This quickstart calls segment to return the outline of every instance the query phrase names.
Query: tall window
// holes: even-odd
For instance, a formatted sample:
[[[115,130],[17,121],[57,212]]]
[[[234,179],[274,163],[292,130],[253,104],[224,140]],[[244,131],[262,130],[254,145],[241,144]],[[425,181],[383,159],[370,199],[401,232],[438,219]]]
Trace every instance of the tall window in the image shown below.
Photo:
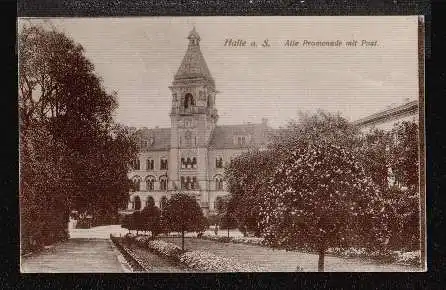
[[[141,178],[139,176],[135,176],[134,178],[133,176],[132,183],[132,191],[139,191],[140,189],[140,184]]]
[[[184,102],[184,108],[186,109],[194,105],[195,105],[194,99],[192,95],[192,94],[189,93],[185,95]]]
[[[216,160],[216,168],[223,168],[223,161],[222,157],[217,157]]]
[[[193,157],[192,160],[192,168],[197,168],[197,161],[196,157]]]
[[[155,178],[153,176],[149,176],[146,178],[146,182],[147,190],[150,191],[154,191]]]
[[[147,159],[146,168],[148,170],[154,170],[154,160],[152,159]]]
[[[167,159],[160,159],[160,170],[167,170],[168,168],[168,163]]]
[[[215,180],[216,188],[214,188],[218,191],[222,191],[223,189],[223,178],[221,176],[217,176],[216,178],[215,176]]]
[[[192,189],[198,189],[198,185],[196,177],[192,177],[192,186],[191,184]]]
[[[167,190],[168,183],[167,178],[168,177],[162,176],[160,179],[160,190],[165,191]]]
[[[133,168],[136,170],[140,170],[140,162],[139,158],[136,158],[133,162]]]

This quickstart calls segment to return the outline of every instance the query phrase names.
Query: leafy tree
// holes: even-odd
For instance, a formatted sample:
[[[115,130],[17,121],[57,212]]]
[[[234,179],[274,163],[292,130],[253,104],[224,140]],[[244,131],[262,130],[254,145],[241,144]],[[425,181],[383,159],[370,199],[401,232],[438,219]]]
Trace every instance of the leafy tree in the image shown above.
[[[184,251],[184,234],[191,231],[200,232],[205,230],[206,225],[202,210],[194,197],[183,193],[177,193],[168,200],[162,211],[162,215],[163,223],[167,230],[170,231],[181,232],[182,236],[182,248]]]
[[[345,247],[359,241],[370,247],[379,247],[387,242],[386,217],[382,210],[384,205],[380,193],[369,177],[366,176],[363,169],[353,155],[344,148],[326,142],[312,143],[303,142],[294,146],[276,170],[270,184],[270,190],[264,197],[267,201],[262,209],[262,223],[264,228],[265,242],[274,247],[283,247],[290,249],[309,248],[315,250],[319,253],[318,269],[323,272],[325,251],[330,247]]]
[[[155,237],[160,233],[161,229],[161,212],[159,208],[155,206],[153,199],[148,199],[152,201],[153,202],[149,202],[147,206],[141,211],[141,214],[143,222],[143,230],[146,231],[151,231],[153,237]]]

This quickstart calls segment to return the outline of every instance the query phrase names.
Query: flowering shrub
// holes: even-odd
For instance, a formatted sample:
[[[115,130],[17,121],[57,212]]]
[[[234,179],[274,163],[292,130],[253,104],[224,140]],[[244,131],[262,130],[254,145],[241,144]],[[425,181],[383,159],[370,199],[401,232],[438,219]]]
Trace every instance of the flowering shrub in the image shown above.
[[[181,248],[174,244],[158,240],[152,240],[147,243],[148,248],[158,253],[177,260],[179,259],[179,256],[182,252]]]
[[[147,235],[139,235],[134,238],[135,241],[138,245],[143,246],[147,244],[152,238],[151,236]]]
[[[200,237],[203,239],[210,240],[220,242],[228,242],[244,244],[253,245],[263,245],[263,238],[253,237],[232,237],[218,236],[207,234],[205,234]]]
[[[238,262],[234,259],[226,257],[217,256],[211,253],[203,251],[192,251],[181,254],[179,258],[180,262],[181,262],[192,268],[203,271],[212,272],[256,272],[265,271],[261,267],[250,264],[242,264]]]

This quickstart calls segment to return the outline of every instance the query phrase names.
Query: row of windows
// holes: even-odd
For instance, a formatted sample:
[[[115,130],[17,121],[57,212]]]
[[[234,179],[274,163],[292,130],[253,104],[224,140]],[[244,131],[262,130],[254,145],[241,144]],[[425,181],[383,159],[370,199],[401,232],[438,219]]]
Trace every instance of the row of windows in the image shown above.
[[[197,168],[197,161],[196,157],[192,157],[194,158],[181,158],[181,167],[182,169]]]
[[[147,159],[146,162],[146,170],[153,170],[155,169],[154,164],[154,160],[152,159]],[[167,170],[168,168],[168,163],[167,159],[162,159],[164,158],[160,159],[160,170]],[[136,170],[141,170],[141,166],[140,161],[141,160],[137,159],[132,162],[132,167]]]
[[[198,158],[195,157],[191,158],[181,158],[181,168],[184,169],[193,169],[197,168],[197,159]],[[153,170],[155,169],[154,164],[154,160],[152,159],[147,159],[146,162],[146,170]],[[166,159],[160,159],[160,170],[167,170],[168,168],[168,160]],[[224,166],[223,160],[221,156],[216,158],[216,162],[215,164],[216,168],[223,168]],[[137,159],[133,161],[132,166],[135,170],[140,170],[141,168],[139,159]]]
[[[145,181],[146,185],[146,190],[149,191],[153,191],[155,190],[154,186],[156,181],[155,177],[151,176],[147,177]],[[141,188],[141,179],[139,178],[134,178],[132,181],[132,186],[131,190],[134,191],[139,191]],[[167,177],[164,176],[160,178],[160,190],[165,191],[167,190],[168,186],[168,182]]]
[[[181,189],[186,190],[191,190],[198,189],[199,186],[198,185],[197,178],[195,177],[191,177],[187,176],[187,177],[182,176],[181,179]]]
[[[186,190],[191,190],[200,189],[196,177],[182,176],[181,179],[181,189]],[[146,187],[146,191],[155,191],[155,183],[156,181],[154,177],[149,177],[145,179]],[[215,178],[215,190],[222,191],[223,189],[223,178],[219,176]],[[139,191],[141,187],[141,180],[138,178],[134,178],[132,181],[132,191]],[[160,190],[165,191],[168,189],[168,182],[167,177],[162,177],[160,180]]]

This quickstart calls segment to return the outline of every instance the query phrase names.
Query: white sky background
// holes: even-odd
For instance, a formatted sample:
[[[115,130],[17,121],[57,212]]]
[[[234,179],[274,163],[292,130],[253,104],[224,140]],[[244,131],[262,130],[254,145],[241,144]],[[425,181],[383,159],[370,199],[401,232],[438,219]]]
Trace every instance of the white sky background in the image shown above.
[[[118,93],[119,107],[115,113],[115,119],[124,124],[137,127],[170,127],[171,92],[168,88],[184,56],[188,42],[187,37],[194,24],[201,38],[200,47],[215,81],[218,92],[216,103],[220,117],[219,124],[238,124],[246,122],[260,122],[262,117],[267,117],[272,127],[284,126],[289,119],[297,119],[299,111],[313,111],[319,108],[331,112],[339,112],[349,120],[354,120],[381,110],[392,104],[402,104],[405,98],[418,99],[417,16],[329,17],[281,17],[181,17],[113,18],[54,18],[49,21],[58,29],[64,32],[85,48],[86,56],[94,63],[97,74],[103,78],[105,88],[110,92],[115,89]],[[300,41],[337,40],[378,40],[378,47],[371,48],[325,47],[283,47],[287,39]],[[255,41],[259,44],[268,38],[271,48],[234,47],[225,47],[224,43],[227,38]],[[33,23],[42,23],[42,20],[32,19]]]

